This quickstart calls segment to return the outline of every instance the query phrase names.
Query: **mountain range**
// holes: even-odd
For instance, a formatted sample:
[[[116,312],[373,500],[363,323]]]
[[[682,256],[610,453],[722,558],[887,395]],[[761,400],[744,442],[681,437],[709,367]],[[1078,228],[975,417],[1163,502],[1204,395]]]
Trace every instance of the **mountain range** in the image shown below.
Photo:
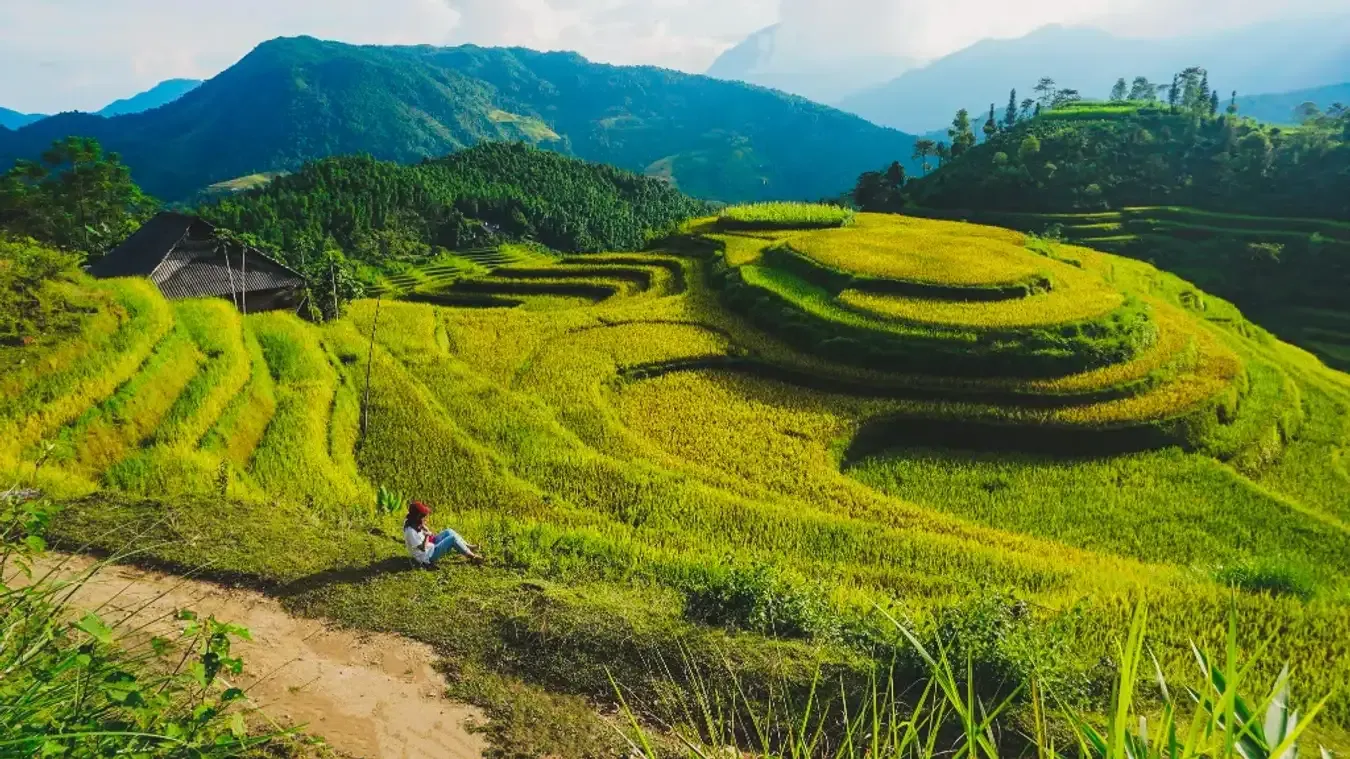
[[[1282,93],[1247,96],[1238,98],[1239,113],[1271,124],[1293,124],[1298,122],[1294,110],[1303,104],[1311,102],[1324,112],[1336,104],[1350,105],[1350,82],[1339,84]]]
[[[988,39],[865,90],[822,97],[825,101],[877,123],[913,133],[924,133],[946,125],[960,107],[982,112],[993,101],[1002,112],[1011,88],[1019,89],[1019,99],[1032,96],[1030,90],[1041,77],[1052,77],[1061,87],[1078,89],[1085,97],[1104,98],[1118,78],[1146,77],[1160,84],[1170,83],[1173,74],[1189,66],[1204,66],[1210,73],[1210,82],[1224,98],[1234,90],[1241,94],[1277,93],[1344,82],[1350,70],[1350,14],[1303,20],[1292,20],[1186,38],[1154,39],[1125,38],[1094,28],[1048,26],[1016,39]],[[779,83],[790,91],[798,85]]]
[[[755,33],[719,56],[705,73],[716,78],[749,83],[780,90],[823,103],[832,104],[847,96],[885,83],[914,67],[918,61],[900,57],[875,55],[815,57],[810,50],[801,50],[783,31],[781,25],[773,25]]]
[[[148,90],[128,98],[118,100],[95,112],[94,115],[109,117],[139,113],[160,107],[176,100],[201,84],[201,80],[187,79],[171,79],[160,83]],[[27,114],[0,107],[0,126],[13,131],[46,118],[47,114]]]
[[[117,100],[95,113],[100,116],[111,117],[145,112],[171,103],[201,85],[203,81],[194,79],[172,79],[162,82],[150,89],[128,98]]]
[[[442,155],[484,141],[524,141],[578,157],[670,179],[683,191],[701,198],[733,201],[834,196],[850,188],[859,173],[912,153],[913,137],[804,99],[763,88],[651,67],[625,67],[592,63],[575,53],[543,53],[525,49],[355,46],[303,37],[278,39],[260,45],[240,62],[170,104],[148,112],[111,118],[76,113],[56,115],[0,137],[0,164],[40,154],[52,141],[72,134],[93,137],[121,155],[145,190],[167,200],[182,199],[210,184],[257,172],[294,170],[310,159],[360,153],[406,163]]]
[[[0,129],[18,129],[26,125],[38,121],[46,116],[37,114],[27,114],[12,110],[0,107]]]

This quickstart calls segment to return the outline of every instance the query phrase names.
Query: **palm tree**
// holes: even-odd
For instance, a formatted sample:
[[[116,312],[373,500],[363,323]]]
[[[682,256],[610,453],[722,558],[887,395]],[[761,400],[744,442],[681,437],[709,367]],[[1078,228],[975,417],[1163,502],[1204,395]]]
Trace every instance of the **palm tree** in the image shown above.
[[[913,158],[921,160],[921,166],[922,172],[926,175],[930,168],[927,158],[936,153],[936,143],[930,139],[920,139],[915,142],[914,149]]]

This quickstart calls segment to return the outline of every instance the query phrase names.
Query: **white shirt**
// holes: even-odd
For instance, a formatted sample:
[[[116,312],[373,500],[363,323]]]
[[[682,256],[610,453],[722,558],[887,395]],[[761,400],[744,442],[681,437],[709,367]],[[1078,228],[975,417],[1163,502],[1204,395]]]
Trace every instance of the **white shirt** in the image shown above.
[[[405,543],[410,556],[415,560],[424,564],[430,564],[434,544],[429,541],[427,531],[405,525],[404,532]]]

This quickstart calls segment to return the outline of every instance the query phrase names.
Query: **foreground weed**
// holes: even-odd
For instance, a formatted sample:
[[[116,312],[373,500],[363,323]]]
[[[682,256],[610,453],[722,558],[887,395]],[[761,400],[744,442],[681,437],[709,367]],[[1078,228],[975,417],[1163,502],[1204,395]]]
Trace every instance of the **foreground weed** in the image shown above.
[[[136,643],[140,629],[129,629],[104,615],[77,611],[70,599],[99,567],[70,581],[57,579],[58,567],[44,573],[36,569],[46,547],[42,535],[54,512],[44,504],[23,500],[17,488],[0,496],[0,641],[0,755],[82,757],[135,756],[210,758],[239,756],[269,744],[281,734],[253,735],[245,720],[244,691],[229,685],[227,678],[242,671],[243,661],[231,652],[232,640],[250,636],[246,629],[180,611],[177,635]]]
[[[870,694],[860,700],[824,698],[819,670],[807,693],[797,699],[781,688],[762,698],[751,696],[731,668],[714,679],[690,667],[675,687],[675,705],[639,712],[614,682],[633,753],[648,759],[677,754],[699,759],[741,754],[788,759],[936,759],[989,759],[1017,755],[1016,745],[1030,743],[1039,759],[1073,756],[1086,759],[1292,759],[1298,756],[1299,742],[1329,700],[1326,696],[1303,716],[1290,703],[1290,671],[1287,665],[1259,702],[1245,698],[1255,662],[1242,663],[1238,652],[1236,611],[1230,612],[1224,658],[1218,663],[1192,645],[1203,683],[1178,697],[1146,647],[1147,606],[1137,606],[1125,642],[1117,647],[1117,678],[1104,724],[1065,705],[1033,678],[990,701],[978,695],[972,663],[955,667],[942,641],[932,652],[909,629],[884,612],[927,669],[916,696],[896,692],[897,672],[871,682]],[[1142,695],[1138,686],[1150,661],[1161,704]],[[1010,717],[1020,705],[1026,713],[1017,722]]]

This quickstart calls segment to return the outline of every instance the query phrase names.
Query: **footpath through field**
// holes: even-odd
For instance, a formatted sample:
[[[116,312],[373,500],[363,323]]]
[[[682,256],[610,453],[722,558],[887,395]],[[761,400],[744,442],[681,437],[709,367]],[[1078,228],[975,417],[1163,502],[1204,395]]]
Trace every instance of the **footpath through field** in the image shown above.
[[[247,691],[251,703],[279,724],[301,726],[306,734],[321,736],[332,749],[344,755],[374,759],[424,757],[478,759],[487,745],[481,736],[468,732],[468,721],[487,721],[477,709],[445,699],[445,680],[432,666],[436,656],[430,647],[393,635],[366,633],[337,629],[322,622],[288,615],[277,601],[259,593],[122,566],[108,566],[100,571],[75,594],[71,604],[82,610],[96,610],[107,623],[121,622],[120,629],[131,630],[148,624],[147,634],[168,632],[176,610],[187,609],[250,629],[252,641],[236,641],[232,650],[244,659],[245,671],[233,684]],[[35,567],[35,575],[55,568],[59,578],[79,578],[96,563],[87,557],[50,554]]]

